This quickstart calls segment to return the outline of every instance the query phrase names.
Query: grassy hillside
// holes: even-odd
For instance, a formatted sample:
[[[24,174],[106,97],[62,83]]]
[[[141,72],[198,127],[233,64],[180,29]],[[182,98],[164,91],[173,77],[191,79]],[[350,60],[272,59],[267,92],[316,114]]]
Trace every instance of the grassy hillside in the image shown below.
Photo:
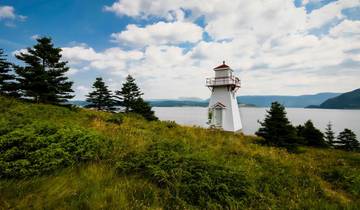
[[[72,110],[68,108],[45,105],[30,104],[0,97],[0,175],[0,209],[206,209],[219,209],[225,207],[231,209],[360,209],[360,154],[329,149],[302,148],[300,154],[291,154],[282,149],[266,147],[255,143],[258,138],[195,127],[180,126],[171,122],[148,122],[135,115],[120,115],[81,109]],[[9,178],[12,174],[18,178]],[[8,154],[22,154],[17,156]],[[26,164],[30,162],[37,165]]]

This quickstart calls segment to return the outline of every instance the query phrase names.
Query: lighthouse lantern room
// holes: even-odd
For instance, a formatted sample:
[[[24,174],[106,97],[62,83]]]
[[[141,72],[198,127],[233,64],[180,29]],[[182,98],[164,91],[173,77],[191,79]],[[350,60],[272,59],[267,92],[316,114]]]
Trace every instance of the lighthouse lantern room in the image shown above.
[[[233,75],[233,71],[223,60],[223,64],[215,68],[214,69],[215,73],[215,77],[206,79],[206,85],[211,91],[211,97],[209,102],[208,119],[208,123],[210,127],[222,129],[226,131],[231,131],[236,132],[241,131],[242,127],[238,105],[236,97],[236,92],[240,87],[240,80]]]

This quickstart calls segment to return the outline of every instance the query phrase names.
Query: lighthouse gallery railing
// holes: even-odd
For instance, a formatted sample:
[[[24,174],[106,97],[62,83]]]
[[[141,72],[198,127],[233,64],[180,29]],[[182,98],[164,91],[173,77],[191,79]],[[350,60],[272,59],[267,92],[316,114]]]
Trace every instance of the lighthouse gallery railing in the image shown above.
[[[231,85],[235,85],[236,87],[240,87],[240,79],[234,76],[229,76],[231,77],[221,77],[207,78],[206,81],[206,86],[220,86]]]

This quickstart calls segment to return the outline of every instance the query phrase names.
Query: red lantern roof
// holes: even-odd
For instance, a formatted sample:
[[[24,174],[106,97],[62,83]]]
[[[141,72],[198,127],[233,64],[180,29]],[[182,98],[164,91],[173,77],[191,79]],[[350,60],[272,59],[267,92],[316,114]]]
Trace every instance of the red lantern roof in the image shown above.
[[[229,66],[225,64],[225,61],[223,61],[223,64],[218,66],[214,68],[214,70],[219,69],[229,68]]]

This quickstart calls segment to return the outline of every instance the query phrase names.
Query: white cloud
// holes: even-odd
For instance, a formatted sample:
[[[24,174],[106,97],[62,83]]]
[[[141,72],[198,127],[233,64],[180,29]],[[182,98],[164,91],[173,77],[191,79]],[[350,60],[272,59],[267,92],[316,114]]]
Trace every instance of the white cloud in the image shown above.
[[[132,46],[144,46],[154,44],[177,44],[187,42],[193,43],[198,41],[202,39],[202,28],[193,23],[176,21],[178,22],[159,22],[155,24],[144,27],[140,27],[131,24],[127,26],[126,30],[118,33],[113,33],[111,36],[116,43],[122,44],[126,44]]]
[[[5,5],[7,6],[0,6],[0,21],[2,20],[6,21],[4,22],[5,26],[12,28],[16,27],[16,26],[15,22],[18,21],[24,22],[27,18],[26,16],[22,15],[17,15],[13,6],[9,6]]]
[[[351,38],[355,38],[358,39],[353,41],[358,42],[360,41],[360,21],[356,21],[344,20],[339,24],[331,29],[329,33],[331,37],[336,37],[334,38],[343,37]],[[354,44],[353,42],[352,44]]]
[[[15,19],[16,15],[15,14],[15,9],[11,6],[0,6],[0,20],[3,19]]]
[[[35,34],[31,36],[30,39],[35,40],[39,39],[41,36],[37,34]]]
[[[360,1],[358,0],[341,0],[327,4],[319,9],[313,11],[308,15],[307,16],[307,28],[319,28],[329,23],[334,20],[342,20],[345,18],[342,14],[341,12],[343,9],[355,7],[360,5]]]
[[[119,89],[126,74],[132,74],[145,94],[145,98],[177,98],[182,96],[208,98],[209,90],[204,86],[205,78],[213,76],[212,68],[219,64],[224,60],[235,70],[235,74],[241,77],[243,86],[239,94],[302,94],[329,91],[345,91],[357,88],[360,75],[360,21],[348,19],[340,12],[344,9],[360,5],[358,0],[342,0],[330,3],[309,13],[302,7],[295,7],[293,1],[287,0],[257,1],[235,0],[231,1],[211,0],[176,0],[172,1],[122,0],[104,8],[121,16],[125,15],[137,19],[150,20],[151,24],[140,26],[130,24],[122,31],[111,34],[112,40],[120,46],[98,51],[84,44],[75,43],[70,47],[63,47],[63,58],[69,61],[72,71],[68,74],[74,78],[85,71],[95,77],[93,74],[101,74],[112,89]],[[203,16],[205,24],[201,26],[194,23],[199,16]],[[321,36],[311,32],[315,29],[323,30]],[[203,31],[209,35],[210,39],[203,40]],[[191,47],[182,47],[184,42],[192,43]],[[310,0],[302,4],[315,3],[316,0]],[[153,23],[158,17],[161,21]]]
[[[131,51],[125,51],[119,48],[109,48],[104,51],[100,52],[96,52],[93,48],[82,45],[78,46],[62,48],[63,59],[69,61],[71,66],[77,68],[81,68],[86,70],[90,69],[101,70],[105,71],[111,74],[117,74],[122,75],[126,74],[126,65],[131,62],[135,62],[143,58],[143,53],[140,51],[133,50]]]

